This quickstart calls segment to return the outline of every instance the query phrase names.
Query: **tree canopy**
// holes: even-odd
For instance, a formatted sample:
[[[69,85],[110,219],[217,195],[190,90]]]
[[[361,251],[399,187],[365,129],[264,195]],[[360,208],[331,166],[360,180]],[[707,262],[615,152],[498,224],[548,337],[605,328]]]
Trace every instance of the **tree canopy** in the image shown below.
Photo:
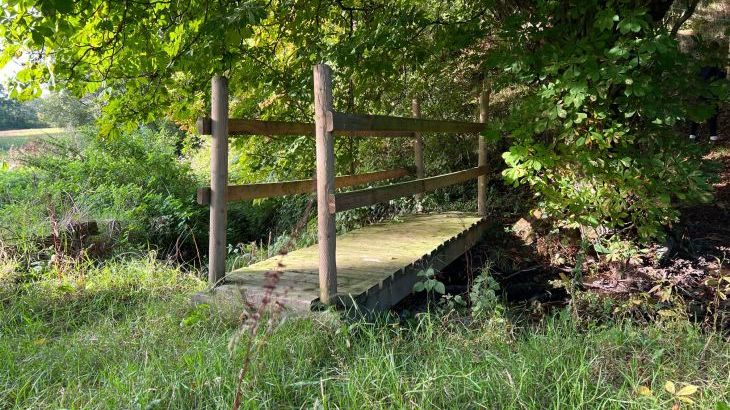
[[[206,112],[210,75],[221,72],[231,78],[233,116],[302,120],[311,116],[311,65],[324,61],[336,70],[335,106],[350,111],[407,114],[410,98],[421,97],[424,112],[432,117],[469,118],[475,112],[477,89],[488,78],[495,92],[508,94],[502,114],[485,135],[504,151],[504,177],[508,182],[530,186],[536,197],[536,209],[567,227],[602,225],[618,232],[630,231],[643,238],[660,235],[661,228],[676,219],[678,202],[709,199],[708,177],[703,171],[699,148],[687,145],[676,130],[683,120],[707,118],[718,101],[727,101],[727,84],[704,82],[695,74],[702,64],[722,64],[726,54],[699,61],[682,52],[674,35],[697,3],[667,0],[553,1],[323,0],[220,1],[128,0],[113,2],[98,0],[3,0],[0,66],[21,55],[26,63],[10,85],[11,94],[23,100],[39,96],[42,84],[69,89],[78,96],[95,92],[103,102],[100,134],[113,134],[163,116],[189,126],[197,116]],[[294,156],[313,157],[312,148],[297,139],[273,144],[247,142],[246,151],[260,160],[249,168],[277,169],[286,176],[312,170],[285,159]],[[357,148],[368,149],[368,142],[337,151],[352,162]],[[446,154],[434,163],[447,168],[456,160]]]

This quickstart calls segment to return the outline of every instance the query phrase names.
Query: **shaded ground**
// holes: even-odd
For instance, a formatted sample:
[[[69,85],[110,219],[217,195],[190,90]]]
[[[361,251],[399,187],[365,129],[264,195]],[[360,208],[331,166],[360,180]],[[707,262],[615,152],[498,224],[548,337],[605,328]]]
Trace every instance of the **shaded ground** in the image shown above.
[[[662,304],[658,309],[677,312],[678,305],[684,305],[688,317],[699,321],[712,322],[714,326],[729,328],[730,322],[727,313],[730,309],[730,305],[720,296],[727,293],[721,290],[729,284],[720,279],[730,275],[730,147],[726,140],[714,149],[707,159],[717,160],[722,166],[719,175],[719,180],[715,185],[715,202],[683,208],[680,222],[672,228],[666,244],[658,244],[651,247],[635,263],[619,267],[613,266],[603,267],[594,275],[586,280],[585,287],[601,294],[609,294],[628,297],[632,295],[645,295]]]
[[[635,263],[620,268],[612,267],[600,269],[598,273],[584,282],[587,288],[599,293],[623,296],[646,295],[662,304],[659,309],[677,309],[680,304],[690,318],[730,330],[730,303],[722,297],[730,287],[730,282],[722,280],[723,276],[730,278],[730,131],[730,112],[724,109],[719,118],[719,132],[722,142],[713,145],[707,157],[717,167],[718,179],[713,185],[715,189],[715,200],[711,203],[682,208],[680,222],[671,228],[666,243],[654,245]],[[707,144],[708,131],[703,124],[700,131],[700,144]]]
[[[626,313],[634,318],[650,320],[659,316],[678,315],[715,327],[730,329],[730,303],[722,298],[730,289],[730,132],[730,114],[726,111],[719,117],[722,142],[713,145],[707,158],[717,165],[718,179],[714,185],[715,201],[682,209],[681,219],[668,233],[667,242],[651,245],[624,263],[609,262],[588,249],[581,264],[576,259],[580,253],[579,233],[548,233],[547,227],[541,227],[520,218],[524,210],[500,210],[491,214],[501,216],[483,243],[445,269],[437,278],[446,284],[447,292],[453,294],[466,294],[472,281],[484,266],[489,267],[492,276],[500,283],[508,302],[525,304],[530,312],[544,312],[551,306],[563,306],[569,299],[567,289],[554,286],[555,282],[568,279],[584,297],[597,297],[599,302],[587,307],[583,300],[575,303],[591,310],[602,304],[608,305],[605,312],[590,312],[589,316],[609,317],[617,312]],[[409,310],[422,310],[426,300],[423,295],[415,295],[402,303],[401,308]],[[511,203],[529,203],[529,197],[521,198],[509,186],[497,194],[510,198]],[[706,127],[702,125],[699,144],[709,144]]]

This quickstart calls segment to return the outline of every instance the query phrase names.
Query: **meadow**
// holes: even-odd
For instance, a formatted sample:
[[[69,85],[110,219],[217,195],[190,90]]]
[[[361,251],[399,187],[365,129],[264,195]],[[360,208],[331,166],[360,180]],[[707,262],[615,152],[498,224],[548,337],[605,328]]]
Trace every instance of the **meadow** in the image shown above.
[[[704,332],[684,320],[639,325],[628,321],[580,326],[567,309],[558,309],[536,320],[530,320],[514,309],[473,323],[467,316],[429,312],[408,316],[384,315],[368,320],[346,321],[332,311],[286,317],[269,333],[262,331],[253,339],[251,365],[244,382],[242,408],[474,408],[507,409],[538,408],[666,409],[671,408],[726,409],[730,398],[730,345],[721,334]],[[52,274],[26,283],[13,283],[11,266],[0,268],[0,402],[3,408],[177,408],[230,408],[249,335],[236,321],[217,316],[205,307],[191,307],[188,297],[206,286],[196,276],[145,255],[107,263],[103,267],[83,266],[61,279]]]
[[[35,128],[33,129],[9,130],[0,131],[0,153],[5,152],[13,148],[18,148],[23,146],[29,142],[39,139],[50,137],[56,137],[64,134],[65,130],[61,128]]]

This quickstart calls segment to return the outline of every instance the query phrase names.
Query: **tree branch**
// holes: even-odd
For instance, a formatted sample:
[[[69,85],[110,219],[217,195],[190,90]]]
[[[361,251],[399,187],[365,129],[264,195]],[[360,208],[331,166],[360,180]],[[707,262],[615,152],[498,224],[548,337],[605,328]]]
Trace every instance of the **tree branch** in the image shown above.
[[[677,34],[682,25],[693,15],[700,0],[689,0],[683,13],[681,17],[676,21],[671,30],[671,36],[675,38]]]

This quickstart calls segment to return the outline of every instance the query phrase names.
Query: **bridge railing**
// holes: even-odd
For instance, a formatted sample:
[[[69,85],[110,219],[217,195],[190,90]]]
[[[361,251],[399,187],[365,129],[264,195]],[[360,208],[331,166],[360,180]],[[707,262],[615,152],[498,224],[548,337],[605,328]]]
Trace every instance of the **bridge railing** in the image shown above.
[[[412,101],[412,118],[342,113],[333,110],[331,70],[325,63],[314,66],[314,91],[315,119],[314,123],[228,119],[228,90],[226,77],[216,76],[212,81],[211,116],[199,119],[197,125],[200,134],[212,135],[211,152],[211,186],[198,189],[197,198],[199,203],[210,205],[209,280],[212,285],[219,283],[225,276],[227,202],[308,193],[317,193],[320,300],[324,303],[332,303],[337,296],[336,244],[335,213],[391,200],[400,197],[419,194],[478,178],[478,214],[486,216],[487,154],[484,139],[479,137],[478,166],[460,171],[425,178],[423,133],[480,133],[484,128],[488,113],[489,89],[484,86],[479,97],[480,115],[477,123],[442,120],[420,119],[420,107],[417,100]],[[316,177],[311,179],[281,182],[238,185],[228,185],[228,135],[311,135],[315,137],[316,149]],[[334,140],[335,136],[358,137],[401,137],[413,139],[416,179],[384,186],[339,193],[335,189],[404,177],[411,174],[406,167],[354,175],[335,176]]]

